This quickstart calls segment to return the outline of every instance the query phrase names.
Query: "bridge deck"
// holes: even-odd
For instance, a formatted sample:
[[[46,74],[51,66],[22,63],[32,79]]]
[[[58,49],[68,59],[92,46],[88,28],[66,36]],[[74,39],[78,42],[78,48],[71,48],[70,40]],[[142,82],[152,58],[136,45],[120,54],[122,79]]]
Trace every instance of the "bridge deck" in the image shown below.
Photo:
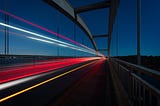
[[[88,73],[72,86],[68,89],[56,100],[51,101],[49,105],[52,106],[107,106],[117,106],[115,92],[111,78],[110,72],[108,66],[109,68],[107,61],[102,61],[94,65],[89,71],[88,69]]]

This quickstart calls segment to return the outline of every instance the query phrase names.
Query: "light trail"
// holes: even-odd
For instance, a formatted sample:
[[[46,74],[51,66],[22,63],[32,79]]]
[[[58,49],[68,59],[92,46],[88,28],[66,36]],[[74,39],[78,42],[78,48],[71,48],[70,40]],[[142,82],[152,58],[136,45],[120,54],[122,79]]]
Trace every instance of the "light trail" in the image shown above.
[[[53,31],[43,27],[34,23],[24,19],[15,15],[1,9],[0,8],[0,12],[4,14],[9,15],[9,16],[21,21],[28,24],[40,29],[52,34],[59,37],[69,41],[77,45],[81,46],[94,52],[100,56],[104,56],[102,54],[84,45],[69,38],[55,32],[53,32]]]
[[[34,32],[29,31],[24,29],[13,26],[3,23],[0,22],[0,25],[14,29],[19,31],[27,33],[33,35],[43,38],[54,41],[60,43],[73,46],[75,46],[68,43],[57,40],[49,37],[44,36],[40,34],[38,34]]]
[[[73,65],[88,61],[92,60],[101,59],[98,57],[90,57],[86,58],[73,58],[65,59],[65,61],[61,61],[57,62],[53,61],[49,61],[41,64],[33,64],[26,66],[25,65],[19,66],[13,66],[11,69],[11,67],[8,69],[2,69],[5,71],[0,71],[0,84],[15,80],[26,77],[38,74],[47,72],[57,69],[62,68]]]
[[[21,94],[28,91],[40,86],[47,83],[52,81],[56,79],[64,76],[68,74],[78,70],[85,67],[95,63],[98,61],[93,61],[89,63],[76,68],[61,74],[49,79],[37,84],[25,89],[10,95],[6,97],[0,99],[0,102],[3,102],[9,99]]]
[[[53,44],[60,46],[65,47],[72,49],[77,50],[88,53],[96,55],[95,54],[95,53],[82,49],[69,46],[61,44],[60,44],[46,40],[33,37],[26,37],[28,38],[39,41],[48,43]]]
[[[43,38],[45,38],[43,39],[42,39],[32,37],[28,37],[28,38],[36,40],[39,39],[37,40],[49,43],[56,44],[60,46],[66,47],[77,50],[85,52],[96,55],[96,53],[94,52],[90,52],[92,51],[85,50],[82,48],[80,48],[76,46],[69,44],[65,42],[60,41],[49,37],[43,36],[45,35],[38,34],[34,32],[33,32],[20,28],[10,25],[0,22],[0,25],[11,28],[16,30],[30,34],[36,36]],[[46,39],[54,41],[54,42],[49,41],[45,40],[44,39]],[[56,42],[60,43],[59,44],[55,43]]]
[[[60,46],[67,47],[72,49],[81,51],[93,54],[95,55],[95,53],[89,51],[74,45],[66,43],[61,41],[63,44],[58,43],[49,41],[47,40],[37,38],[33,37],[29,37],[25,35],[13,32],[9,31],[8,33],[13,34],[19,36],[23,36],[30,39],[39,41],[47,43],[54,44],[58,46]],[[1,32],[5,32],[5,30],[0,30]],[[66,44],[70,46],[63,45]],[[55,40],[57,41],[56,38]],[[52,38],[51,37],[51,39],[52,39]]]
[[[41,75],[34,75],[36,76],[32,76],[20,79],[9,82],[5,83],[2,83],[0,86],[0,91],[3,90],[4,90],[13,86],[23,83],[33,80],[37,78],[41,77]],[[45,72],[44,74],[46,74]]]
[[[39,41],[48,43],[53,44],[55,44],[59,46],[68,47],[67,45],[60,44],[50,41],[38,38],[32,37],[26,37],[28,38]]]

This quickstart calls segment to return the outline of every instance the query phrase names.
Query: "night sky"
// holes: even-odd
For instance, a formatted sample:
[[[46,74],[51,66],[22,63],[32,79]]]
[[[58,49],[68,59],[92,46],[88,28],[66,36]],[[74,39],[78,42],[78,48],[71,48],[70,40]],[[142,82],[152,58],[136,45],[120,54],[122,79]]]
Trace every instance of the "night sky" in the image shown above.
[[[85,45],[93,49],[93,47],[89,39],[81,29],[72,22],[65,16],[60,13],[41,0],[6,0],[6,3],[4,2],[5,0],[0,0],[0,9],[4,10],[5,6],[7,11],[17,16],[29,21],[58,33]],[[137,7],[136,0],[120,0],[120,3],[117,15],[118,15],[118,23],[117,21],[117,16],[115,20],[112,36],[111,51],[112,56],[116,56],[116,38],[117,24],[118,26],[118,55],[136,55],[137,23]],[[159,41],[160,39],[160,32],[159,27],[160,23],[159,18],[160,20],[160,6],[159,8],[160,0],[155,0],[152,4],[150,0],[141,0],[141,55],[160,55]],[[42,42],[32,40],[24,37],[25,36],[31,36],[23,32],[12,30],[14,29],[9,29],[10,40],[9,44],[10,54],[24,54],[47,55],[51,55],[58,56],[56,55],[70,56],[77,55],[81,56],[90,55],[90,54],[62,47],[60,47]],[[93,35],[102,34],[108,34],[108,21],[109,9],[107,8],[103,9],[86,12],[80,14],[90,29]],[[70,43],[69,42],[54,35],[40,29],[32,26],[16,19],[9,17],[9,23],[10,25],[25,29],[30,31],[50,37],[56,39]],[[78,7],[82,5],[86,5],[88,4],[95,3],[98,1],[104,1],[102,0],[68,0],[74,7]],[[98,48],[103,49],[107,48],[107,38],[97,38],[95,40],[97,44]],[[1,29],[0,34],[0,54],[4,54],[4,27],[0,26]],[[4,14],[0,13],[0,22],[4,22]],[[108,54],[105,51],[104,54]]]
[[[160,32],[159,28],[160,22],[160,6],[158,5],[160,2],[159,0],[155,0],[151,4],[151,0],[141,0],[141,54],[144,55],[160,55],[160,46],[159,48],[160,42]],[[137,0],[120,0],[120,3],[118,11],[118,46],[118,55],[136,55],[136,51],[137,45],[136,46],[137,40]],[[84,13],[81,14],[81,15],[87,23],[93,34],[102,34],[108,32],[108,19],[109,9],[100,9],[102,10],[97,10]],[[112,38],[112,45],[111,47],[112,55],[117,55],[116,52],[116,40],[117,22],[117,18],[116,16]],[[83,4],[89,4],[86,2],[90,2],[95,3],[98,1],[104,1],[102,0],[69,0],[75,8],[76,7],[80,6]],[[104,46],[105,40],[104,42],[100,39],[96,39],[97,43],[100,47]]]

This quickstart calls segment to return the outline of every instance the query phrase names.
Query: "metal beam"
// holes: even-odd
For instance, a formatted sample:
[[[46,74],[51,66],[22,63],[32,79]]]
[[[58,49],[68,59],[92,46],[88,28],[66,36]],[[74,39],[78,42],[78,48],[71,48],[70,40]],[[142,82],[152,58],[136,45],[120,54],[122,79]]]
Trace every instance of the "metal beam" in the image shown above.
[[[110,1],[103,1],[98,3],[97,3],[84,6],[83,6],[76,8],[75,7],[75,12],[78,13],[89,11],[97,9],[106,8],[110,6]]]
[[[111,4],[109,12],[109,20],[108,33],[108,56],[110,59],[110,49],[111,39],[113,27],[114,21],[117,11],[117,9],[119,5],[119,0],[111,0]]]
[[[93,38],[97,38],[108,37],[108,35],[107,34],[103,34],[101,35],[93,35]]]
[[[70,19],[75,23],[80,26],[80,28],[84,29],[83,30],[87,35],[91,41],[93,45],[95,50],[97,50],[96,44],[91,33],[89,29],[85,23],[79,15],[75,13],[74,9],[73,9],[69,3],[65,0],[43,0],[51,6],[55,8],[66,16]]]

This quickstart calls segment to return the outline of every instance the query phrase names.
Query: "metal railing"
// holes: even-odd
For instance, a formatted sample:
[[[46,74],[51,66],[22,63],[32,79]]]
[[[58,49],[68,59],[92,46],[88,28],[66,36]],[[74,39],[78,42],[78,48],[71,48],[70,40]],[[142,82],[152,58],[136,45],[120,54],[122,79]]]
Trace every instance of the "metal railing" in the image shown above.
[[[126,92],[130,102],[131,106],[160,106],[160,72],[150,69],[137,65],[133,64],[117,59],[114,58],[110,61],[113,68],[115,68],[111,71],[114,71],[118,77],[123,87]]]

